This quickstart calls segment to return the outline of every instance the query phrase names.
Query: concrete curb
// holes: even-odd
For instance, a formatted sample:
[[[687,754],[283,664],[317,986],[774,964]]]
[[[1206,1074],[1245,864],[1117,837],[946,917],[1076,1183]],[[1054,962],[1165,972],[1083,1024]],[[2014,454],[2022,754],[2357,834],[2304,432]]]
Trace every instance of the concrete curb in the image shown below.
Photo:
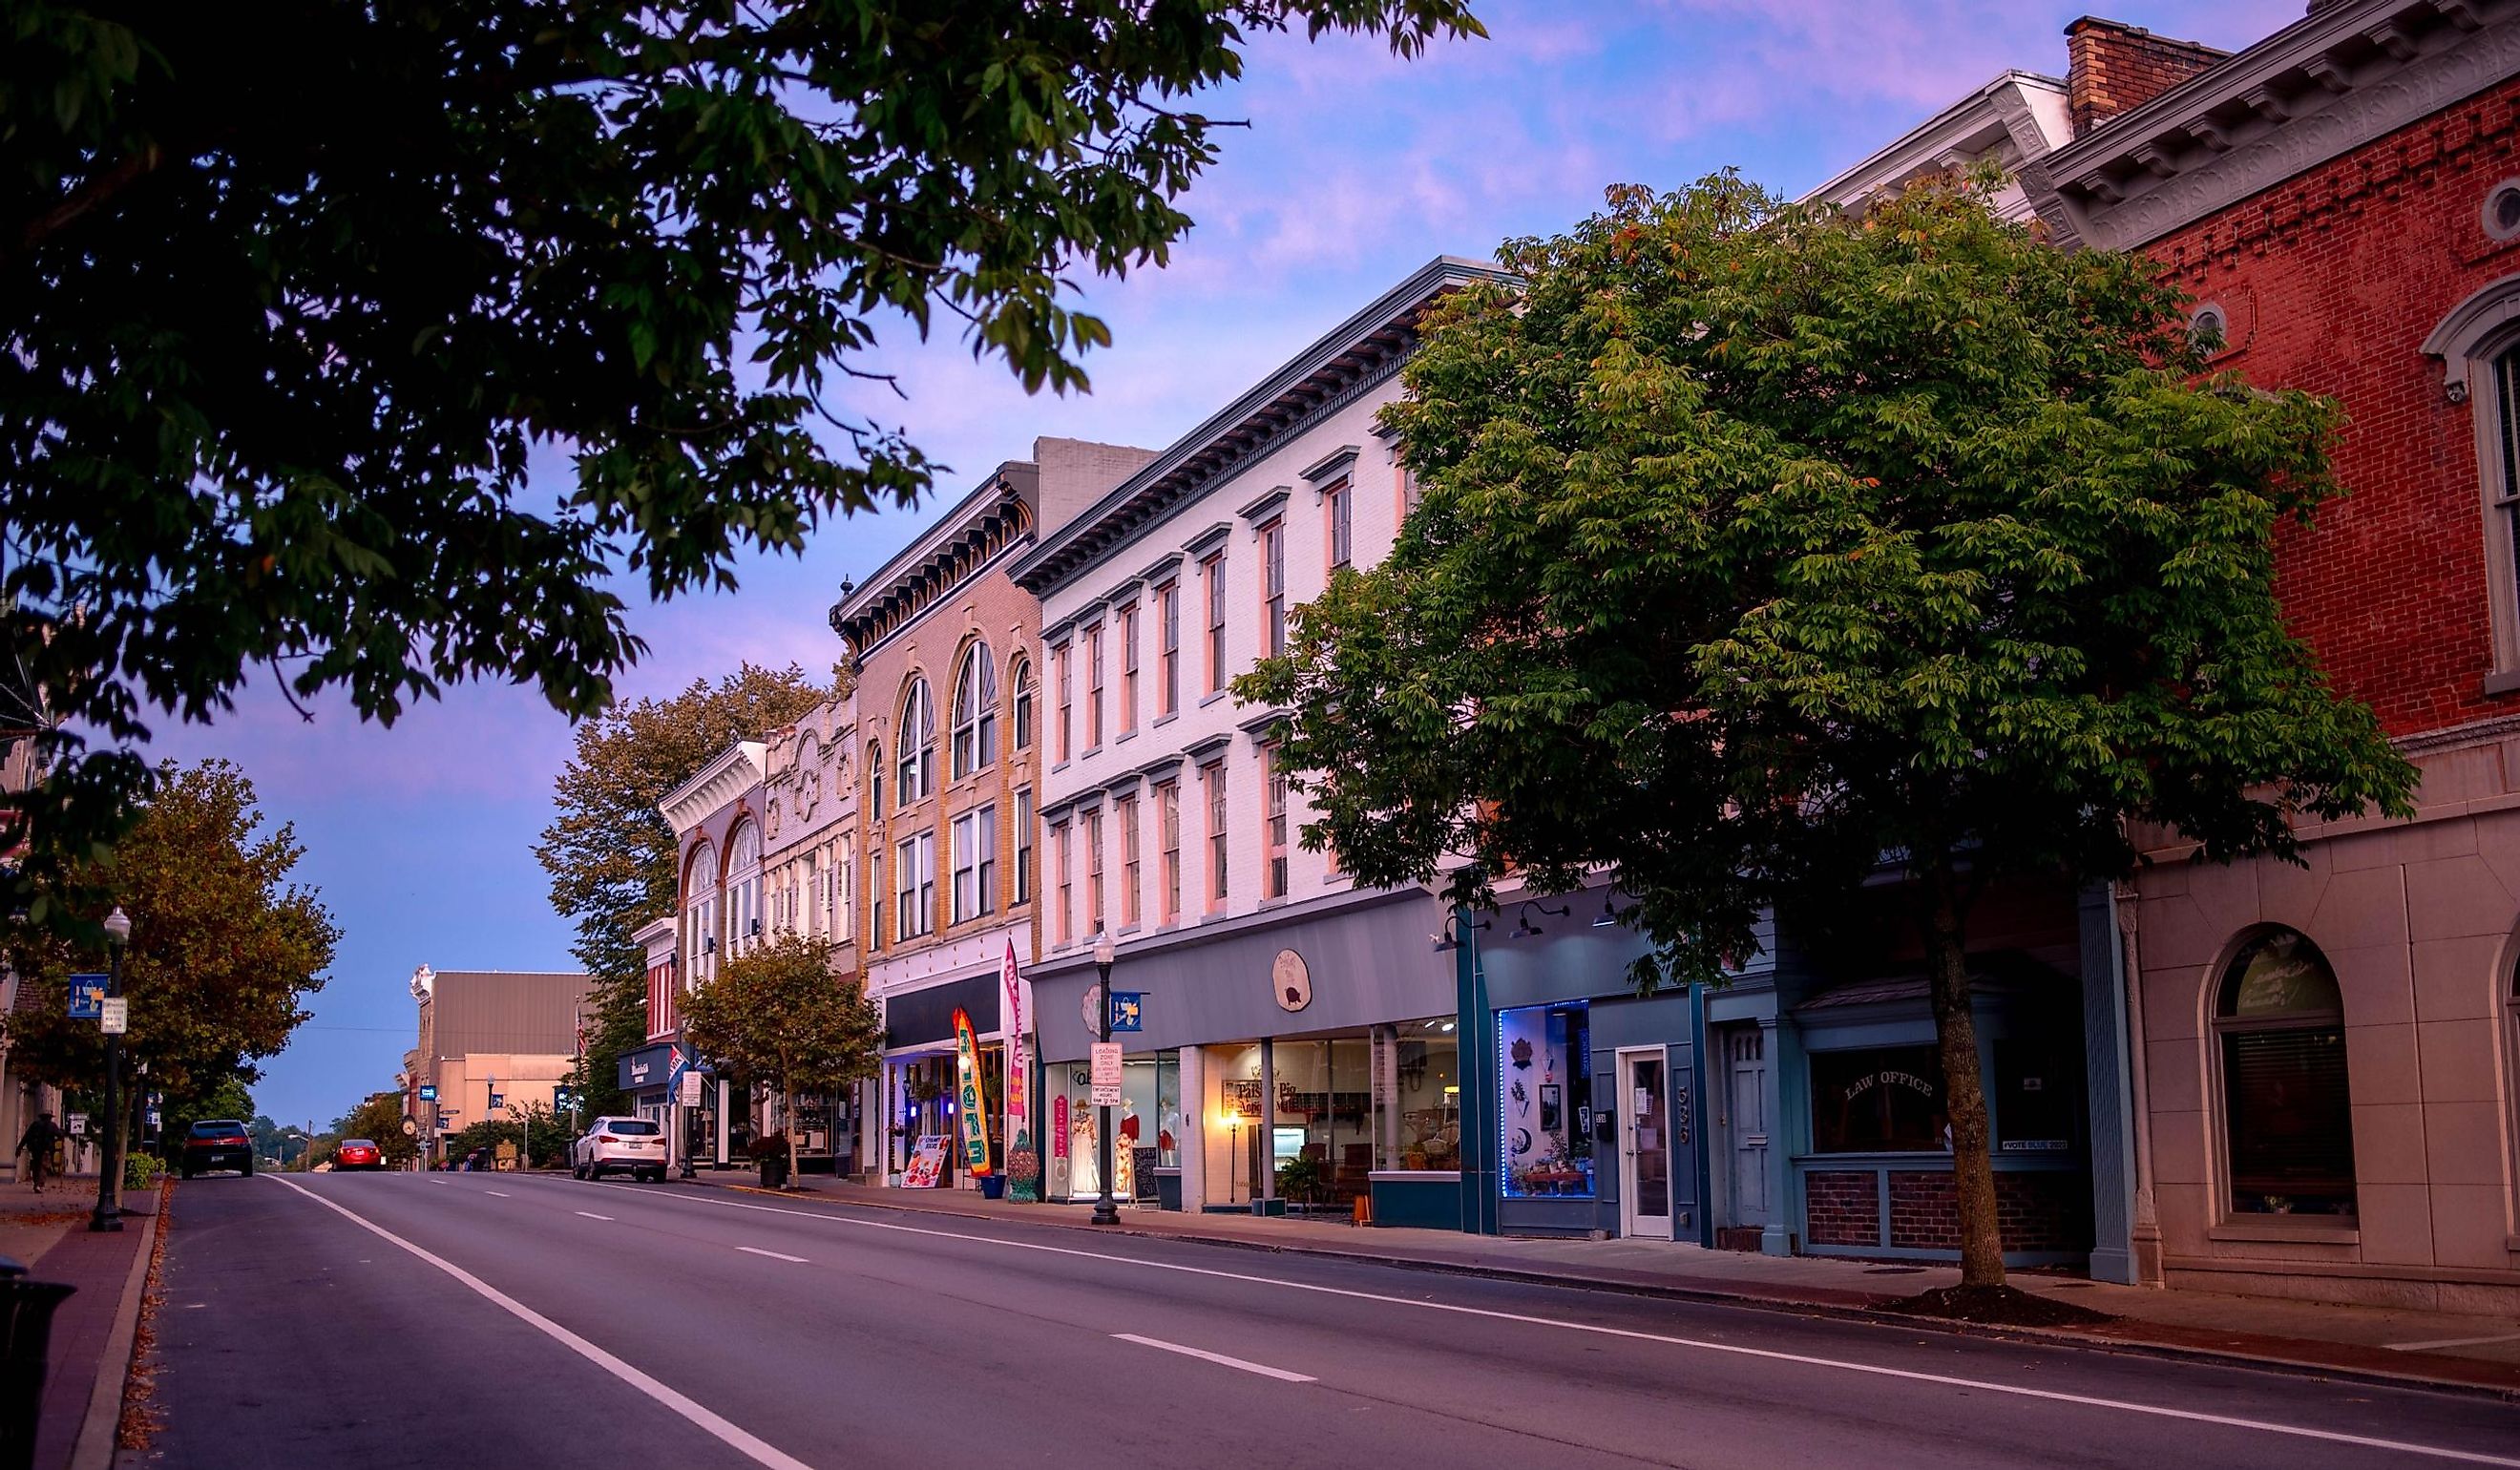
[[[137,1253],[127,1275],[84,1419],[74,1444],[68,1470],[111,1470],[116,1451],[116,1442],[136,1336],[136,1328],[162,1212],[166,1209],[167,1192],[160,1188],[157,1210],[145,1217]]]
[[[1002,1215],[928,1205],[894,1204],[695,1180],[710,1187],[906,1215],[1041,1225],[1079,1232],[1227,1247],[1257,1252],[1290,1254],[1428,1272],[1864,1322],[1888,1327],[2273,1372],[2403,1390],[2434,1392],[2520,1404],[2520,1388],[2336,1364],[2312,1359],[2190,1347],[2180,1344],[2061,1329],[1971,1323],[1794,1297],[1559,1274],[1514,1268],[1386,1255],[1300,1242],[1262,1241],[1223,1235],[1132,1227],[1124,1222],[1116,1230],[1059,1219],[1011,1222]]]

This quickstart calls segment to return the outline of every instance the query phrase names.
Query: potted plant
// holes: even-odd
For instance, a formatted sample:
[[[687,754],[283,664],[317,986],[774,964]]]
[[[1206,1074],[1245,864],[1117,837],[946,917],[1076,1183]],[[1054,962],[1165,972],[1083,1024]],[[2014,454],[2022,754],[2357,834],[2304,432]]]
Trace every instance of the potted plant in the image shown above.
[[[1325,1182],[1322,1162],[1308,1155],[1299,1155],[1286,1161],[1277,1170],[1277,1193],[1281,1199],[1294,1203],[1312,1203],[1317,1201]]]
[[[784,1188],[788,1186],[788,1140],[781,1134],[764,1134],[754,1138],[748,1146],[748,1153],[758,1166],[762,1185],[767,1188]]]

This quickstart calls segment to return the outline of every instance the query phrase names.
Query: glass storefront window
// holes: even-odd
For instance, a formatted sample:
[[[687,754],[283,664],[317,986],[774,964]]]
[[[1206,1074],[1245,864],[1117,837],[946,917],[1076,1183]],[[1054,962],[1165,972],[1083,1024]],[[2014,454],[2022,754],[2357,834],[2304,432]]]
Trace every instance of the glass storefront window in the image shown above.
[[[1595,1188],[1591,1118],[1589,1006],[1581,1003],[1526,1007],[1497,1013],[1500,1124],[1499,1141],[1505,1193],[1511,1197],[1592,1197]]]
[[[1122,1103],[1113,1109],[1115,1198],[1147,1202],[1159,1198],[1156,1168],[1178,1167],[1185,1123],[1180,1107],[1179,1051],[1167,1051],[1123,1057]],[[1066,1199],[1091,1200],[1099,1197],[1101,1182],[1097,1142],[1101,1117],[1092,1104],[1090,1069],[1081,1060],[1047,1067],[1050,1127],[1057,1128],[1059,1114],[1056,1099],[1063,1095],[1067,1122]],[[1055,1146],[1044,1151],[1046,1161],[1058,1158]]]
[[[1813,1052],[1809,1057],[1815,1153],[1880,1152],[1942,1152],[1948,1150],[1943,1074],[1937,1049],[1930,1045]]]
[[[1376,1070],[1376,1168],[1386,1170],[1460,1170],[1461,1101],[1460,1039],[1455,1018],[1442,1015],[1384,1028],[1380,1039],[1387,1060]]]

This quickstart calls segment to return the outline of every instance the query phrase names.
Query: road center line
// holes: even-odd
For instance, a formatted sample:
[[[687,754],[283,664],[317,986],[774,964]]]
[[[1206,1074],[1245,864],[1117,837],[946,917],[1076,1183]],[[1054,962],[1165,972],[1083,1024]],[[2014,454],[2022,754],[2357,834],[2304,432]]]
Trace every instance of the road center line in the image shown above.
[[[1102,1262],[1492,1320],[1501,1320],[1766,1360],[2188,1422],[2196,1422],[2470,1464],[2520,1470],[2520,1457],[2502,1455],[1733,1344],[1447,1303],[1029,1241],[1003,1238],[818,1212],[680,1194],[657,1196],[630,1185],[602,1185],[651,1194],[651,1197],[683,1199],[693,1203],[801,1218],[878,1230]]]
[[[807,1258],[747,1246],[737,1246],[738,1250],[747,1253],[795,1264],[810,1264]]]
[[[613,1223],[615,1218],[582,1210],[573,1212],[583,1218],[609,1223]]]
[[[507,1198],[512,1197],[505,1192],[496,1190],[484,1190],[483,1192],[494,1197]]]
[[[491,1286],[461,1268],[327,1198],[292,1181],[268,1176],[303,1196],[331,1210],[458,1280],[472,1291],[623,1381],[768,1470],[813,1470],[810,1466]]]
[[[1318,1378],[1213,1352],[1132,1333],[1113,1333],[1115,1339],[1189,1357],[1285,1382],[1296,1383],[1315,1383]]]

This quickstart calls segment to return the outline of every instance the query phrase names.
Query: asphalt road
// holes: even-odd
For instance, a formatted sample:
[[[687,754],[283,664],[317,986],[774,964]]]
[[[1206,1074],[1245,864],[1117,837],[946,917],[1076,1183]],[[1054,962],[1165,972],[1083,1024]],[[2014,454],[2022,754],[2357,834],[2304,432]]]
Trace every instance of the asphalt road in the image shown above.
[[[178,1189],[158,1331],[160,1433],[143,1462],[177,1467],[874,1467],[1014,1463],[1393,1467],[1660,1465],[1782,1470],[1801,1467],[2206,1466],[2218,1470],[2520,1463],[2520,1407],[2488,1401],[1723,1307],[1701,1306],[1078,1230],[786,1201],[723,1190],[476,1174],[201,1179]]]

